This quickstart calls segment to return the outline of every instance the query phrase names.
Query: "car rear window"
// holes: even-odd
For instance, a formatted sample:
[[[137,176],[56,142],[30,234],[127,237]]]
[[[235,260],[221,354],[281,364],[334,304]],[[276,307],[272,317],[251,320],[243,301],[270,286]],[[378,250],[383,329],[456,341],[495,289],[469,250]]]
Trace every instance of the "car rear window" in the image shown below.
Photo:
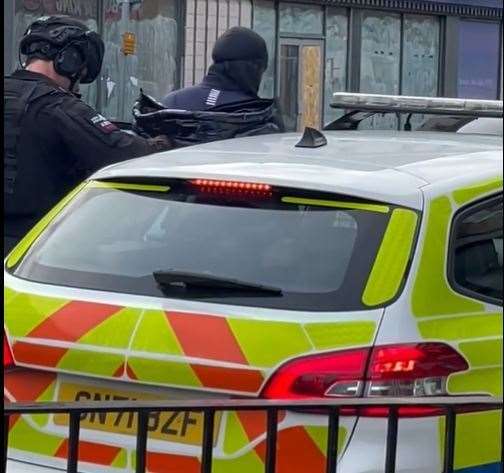
[[[74,199],[40,237],[14,271],[16,276],[33,281],[57,285],[149,296],[195,299],[225,304],[300,310],[325,311],[363,309],[362,295],[386,229],[393,206],[353,199],[345,196],[257,185],[257,188],[233,187],[206,186],[204,181],[177,181],[161,186],[101,183],[95,181]],[[168,291],[157,283],[153,274],[160,271],[174,271],[233,280],[278,288],[282,293],[273,294],[224,288]]]

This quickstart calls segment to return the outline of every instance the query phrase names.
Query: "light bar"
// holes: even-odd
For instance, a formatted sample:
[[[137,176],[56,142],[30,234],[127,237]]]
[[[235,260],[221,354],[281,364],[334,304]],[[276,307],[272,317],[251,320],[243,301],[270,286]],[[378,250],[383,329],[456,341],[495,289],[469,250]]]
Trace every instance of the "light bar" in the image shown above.
[[[439,115],[502,118],[503,114],[503,101],[449,98],[435,97],[424,97],[355,93],[338,92],[333,95],[332,108],[340,108],[349,110],[368,111],[372,111],[386,113],[417,113]]]

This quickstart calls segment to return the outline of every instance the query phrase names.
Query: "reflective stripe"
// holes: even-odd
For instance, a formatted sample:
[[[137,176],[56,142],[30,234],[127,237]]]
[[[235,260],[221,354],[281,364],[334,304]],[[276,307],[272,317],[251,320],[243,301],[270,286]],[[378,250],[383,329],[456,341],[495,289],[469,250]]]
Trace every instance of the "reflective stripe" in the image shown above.
[[[96,181],[90,181],[86,187],[89,188],[114,189],[123,190],[141,191],[162,192],[167,192],[171,189],[169,186],[142,184],[127,183]]]
[[[454,200],[458,203],[456,204],[462,205],[479,198],[494,191],[501,189],[503,186],[503,180],[502,176],[497,178],[494,178],[460,189],[454,191],[453,194]]]
[[[201,467],[200,462],[198,458],[186,456],[153,452],[147,452],[147,471],[150,473],[200,473]],[[136,462],[136,457],[133,452],[132,461],[133,468],[135,468]],[[170,469],[168,471],[168,465]]]
[[[16,265],[21,259],[26,252],[46,228],[61,211],[84,187],[86,183],[82,183],[65,197],[42,218],[26,235],[15,247],[8,256],[6,266],[10,268]]]
[[[502,335],[500,339],[473,341],[464,342],[459,344],[459,349],[469,362],[471,367],[502,366],[503,359],[502,358],[502,351],[503,347],[502,340]]]
[[[142,315],[142,318],[136,331],[132,344],[132,350],[151,352],[163,354],[183,355],[183,351],[169,322],[167,314],[163,311],[151,310],[145,310]]]
[[[237,458],[231,459],[222,459],[214,458],[212,464],[212,473],[255,473],[264,471],[264,463],[254,449],[248,452],[241,455]]]
[[[9,434],[9,447],[30,452],[31,453],[46,455],[51,457],[54,456],[64,439],[58,436],[42,432],[30,426],[23,416],[21,416],[12,428]]]
[[[113,313],[88,331],[81,337],[77,341],[78,343],[110,348],[124,349],[128,348],[131,335],[142,311],[138,309],[128,308],[119,308],[119,311]],[[87,315],[83,313],[79,316],[84,317]]]
[[[395,209],[392,214],[371,272],[364,291],[362,299],[364,304],[368,306],[372,306],[382,304],[394,298],[398,291],[404,278],[407,266],[410,258],[413,245],[417,221],[417,214],[411,210],[403,209]]]
[[[14,343],[12,347],[13,355],[16,363],[28,365],[55,368],[63,356],[67,353],[68,349],[65,348],[41,345],[34,343],[21,342],[19,341]]]
[[[94,443],[83,441],[79,441],[79,448],[78,453],[79,461],[88,462],[101,465],[111,465],[121,453],[122,448],[107,445]],[[54,456],[60,458],[67,458],[68,452],[68,440],[65,439],[61,444]]]
[[[328,432],[328,428],[325,426],[304,426],[305,429],[311,438],[315,443],[318,447],[321,453],[325,456],[327,452]],[[344,427],[339,427],[338,432],[338,457],[343,454],[343,447],[345,443],[346,439],[347,431]]]
[[[371,344],[374,338],[376,328],[376,324],[370,320],[365,322],[350,322],[328,323],[313,323],[305,324],[304,328],[316,349],[321,350],[335,349],[358,346],[367,345]]]
[[[249,444],[249,439],[242,424],[239,419],[237,412],[228,412],[226,419],[225,431],[224,432],[223,452],[227,455],[232,455]]]
[[[455,443],[455,457],[454,468],[458,469],[474,467],[480,465],[489,464],[500,460],[501,436],[502,434],[501,415],[499,411],[488,412],[457,415]],[[439,432],[441,447],[441,452],[444,452],[444,433],[445,421],[444,417],[439,420]]]
[[[99,376],[113,377],[115,373],[124,361],[124,355],[119,355],[108,353],[102,353],[93,351],[74,349],[69,349],[59,361],[56,367],[60,370],[82,373]]]
[[[326,207],[338,208],[356,210],[368,211],[382,213],[388,213],[390,209],[387,205],[369,204],[356,202],[338,201],[315,199],[292,197],[287,196],[281,198],[281,202],[299,205],[310,205]]]
[[[77,301],[71,301],[48,317],[28,334],[28,337],[50,339],[71,342],[75,342],[85,335],[91,330],[114,314],[121,310],[121,307],[112,305],[91,302]]]
[[[8,329],[10,337],[25,337],[50,316],[68,304],[69,301],[65,299],[40,296],[34,294],[20,293],[7,289],[9,293],[9,297],[4,299],[4,311],[5,323]]]
[[[475,368],[463,373],[458,373],[450,376],[448,380],[448,392],[451,394],[470,394],[474,393],[479,394],[486,394],[496,396],[502,396],[503,391],[502,382],[502,366],[499,367]]]
[[[216,360],[241,364],[248,364],[239,345],[229,326],[226,318],[201,314],[184,313],[169,311],[167,315],[171,325],[181,345],[185,355],[193,357]]]
[[[317,445],[303,427],[293,427],[278,431],[277,454],[277,464],[276,473],[325,473],[326,459],[325,455],[321,453]],[[264,441],[255,448],[258,453],[264,461],[265,457],[266,445]]]
[[[449,340],[460,340],[496,336],[502,336],[503,329],[502,324],[502,313],[482,313],[476,315],[458,316],[447,318],[443,318],[439,320],[434,319],[425,321],[420,321],[418,325],[422,338]]]
[[[256,370],[238,369],[223,367],[210,366],[191,364],[192,369],[201,382],[202,385],[208,388],[227,390],[231,390],[252,393],[257,393],[263,384],[264,378],[261,372]]]
[[[468,314],[480,312],[484,312],[484,305],[469,298],[456,293],[449,287],[446,277],[446,266],[448,231],[453,211],[449,198],[444,196],[432,200],[428,210],[427,221],[427,229],[423,243],[423,249],[412,293],[412,312],[417,317],[454,314]]]
[[[228,322],[249,364],[254,366],[263,367],[272,367],[289,358],[311,351],[312,347],[301,325],[296,323],[281,322],[230,318]]]
[[[202,387],[202,384],[197,377],[189,364],[185,363],[178,363],[170,361],[156,360],[141,358],[137,356],[128,357],[128,363],[136,374],[139,381],[176,386],[189,387]]]

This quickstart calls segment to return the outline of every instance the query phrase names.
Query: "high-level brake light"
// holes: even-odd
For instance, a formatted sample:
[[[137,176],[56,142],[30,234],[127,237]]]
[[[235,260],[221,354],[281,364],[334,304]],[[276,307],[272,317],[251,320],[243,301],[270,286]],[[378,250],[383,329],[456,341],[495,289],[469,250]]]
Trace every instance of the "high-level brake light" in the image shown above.
[[[440,343],[421,343],[417,344],[390,345],[334,352],[300,358],[287,363],[278,369],[271,378],[263,390],[262,396],[271,399],[302,399],[369,396],[378,397],[416,397],[448,395],[447,388],[447,379],[449,375],[469,369],[466,360],[450,346]],[[437,410],[430,408],[404,408],[399,410],[399,415],[411,417],[436,414]],[[380,416],[387,414],[387,409],[371,408],[359,412],[361,415]],[[344,414],[356,413],[351,410],[345,410]]]
[[[270,196],[272,193],[272,188],[269,184],[238,181],[219,180],[207,179],[195,179],[190,181],[191,184],[198,187],[201,191],[206,192],[226,194],[246,194],[253,195]]]
[[[5,331],[4,329],[3,346],[3,358],[4,370],[14,366],[14,361],[11,349],[9,345]]]
[[[503,102],[495,100],[463,99],[457,98],[424,97],[389,95],[355,93],[340,92],[333,94],[333,99],[330,107],[351,110],[397,113],[419,113],[426,114],[443,115],[498,118],[503,116]]]

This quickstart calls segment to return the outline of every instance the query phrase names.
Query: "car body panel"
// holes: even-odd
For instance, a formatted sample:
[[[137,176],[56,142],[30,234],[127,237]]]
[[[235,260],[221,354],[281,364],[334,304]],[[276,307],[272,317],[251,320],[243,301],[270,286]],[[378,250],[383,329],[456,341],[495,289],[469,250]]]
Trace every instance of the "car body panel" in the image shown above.
[[[449,377],[448,387],[450,394],[502,394],[502,307],[472,299],[453,290],[446,279],[447,249],[452,219],[460,208],[502,191],[502,145],[500,138],[431,133],[341,132],[327,133],[329,145],[318,149],[293,148],[300,135],[267,136],[214,143],[165,153],[108,167],[92,178],[119,180],[132,177],[232,179],[335,192],[399,205],[422,211],[414,254],[399,266],[410,275],[401,287],[392,285],[393,297],[383,297],[387,307],[353,312],[308,312],[225,305],[61,287],[21,280],[5,272],[6,332],[22,374],[7,373],[6,397],[10,400],[59,400],[61,386],[69,381],[78,385],[128,389],[167,396],[257,396],[269,376],[283,363],[298,356],[372,345],[441,341],[460,351],[469,363],[469,370]],[[225,413],[214,452],[214,473],[257,473],[264,468],[265,415]],[[279,473],[321,473],[325,470],[326,416],[290,412],[281,415],[279,430]],[[494,472],[499,458],[500,415],[485,412],[460,415],[457,424],[456,472],[464,473]],[[382,467],[387,422],[381,419],[341,417],[339,471],[346,473],[377,473]],[[24,416],[11,421],[11,458],[63,468],[66,454],[66,430],[53,422],[52,417]],[[399,473],[432,473],[440,471],[444,451],[443,418],[435,417],[424,419],[400,419],[398,463]],[[81,448],[81,471],[133,471],[134,437],[83,429]],[[168,464],[175,465],[175,473],[199,472],[199,447],[149,439],[149,472],[165,473]],[[14,254],[18,261],[38,236],[36,229]],[[396,271],[389,257],[379,270],[376,282]],[[74,313],[86,313],[85,321],[69,325]],[[49,224],[53,214],[38,228],[39,233]],[[372,297],[380,297],[379,283]]]

